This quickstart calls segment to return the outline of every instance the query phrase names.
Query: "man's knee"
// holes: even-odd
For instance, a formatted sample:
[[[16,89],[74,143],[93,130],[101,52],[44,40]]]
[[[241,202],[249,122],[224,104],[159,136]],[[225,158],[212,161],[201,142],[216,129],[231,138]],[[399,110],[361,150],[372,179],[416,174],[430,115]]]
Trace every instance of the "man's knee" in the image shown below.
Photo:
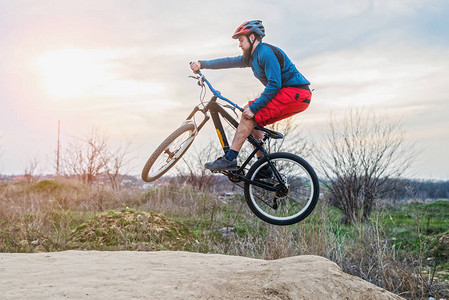
[[[239,126],[240,127],[243,129],[252,131],[254,126],[255,126],[255,121],[252,119],[248,119],[242,118],[240,123]]]

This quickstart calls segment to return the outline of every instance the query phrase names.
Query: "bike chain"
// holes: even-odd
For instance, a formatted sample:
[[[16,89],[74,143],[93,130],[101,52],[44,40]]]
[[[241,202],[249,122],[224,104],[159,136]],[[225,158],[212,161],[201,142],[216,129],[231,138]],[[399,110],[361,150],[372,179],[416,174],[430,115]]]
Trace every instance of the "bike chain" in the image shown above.
[[[260,201],[264,203],[268,206],[276,210],[277,208],[277,206],[276,201],[274,205],[271,205],[264,200],[260,197],[256,195],[255,197],[259,199]],[[243,185],[239,185],[241,184],[239,182],[235,182],[231,180],[231,182],[232,182],[236,185],[243,189],[244,189]],[[276,197],[275,198],[276,200]]]

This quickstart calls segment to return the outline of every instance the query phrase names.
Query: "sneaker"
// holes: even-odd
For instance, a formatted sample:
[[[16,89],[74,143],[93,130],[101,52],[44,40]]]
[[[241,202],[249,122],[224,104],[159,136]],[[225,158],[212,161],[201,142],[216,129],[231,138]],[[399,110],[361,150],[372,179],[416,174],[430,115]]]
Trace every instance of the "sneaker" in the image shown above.
[[[273,174],[273,172],[269,165],[268,164],[264,166],[256,173],[255,179],[268,179],[272,178]]]
[[[237,159],[230,161],[224,156],[217,159],[217,160],[213,162],[209,162],[205,164],[205,168],[210,170],[213,171],[233,171],[238,169],[237,166]]]

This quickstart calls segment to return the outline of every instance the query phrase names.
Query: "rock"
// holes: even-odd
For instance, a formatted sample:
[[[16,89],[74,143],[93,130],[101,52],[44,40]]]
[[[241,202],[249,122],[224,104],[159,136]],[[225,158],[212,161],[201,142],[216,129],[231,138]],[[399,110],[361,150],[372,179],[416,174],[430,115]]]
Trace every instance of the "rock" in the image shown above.
[[[228,227],[224,227],[219,230],[223,237],[226,238],[230,238],[234,236],[234,227],[230,226],[226,226]]]

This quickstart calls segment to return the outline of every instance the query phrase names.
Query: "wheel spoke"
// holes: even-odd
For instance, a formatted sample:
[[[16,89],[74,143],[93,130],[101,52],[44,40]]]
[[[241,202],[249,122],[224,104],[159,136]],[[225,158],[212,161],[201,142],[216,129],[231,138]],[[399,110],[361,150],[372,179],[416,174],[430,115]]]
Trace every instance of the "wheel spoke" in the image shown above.
[[[191,135],[191,132],[185,132],[177,138],[170,144],[168,146],[165,150],[159,157],[154,164],[154,167],[150,171],[149,176],[155,176],[159,172],[170,166],[170,164],[174,164],[175,162],[173,159],[176,154],[183,148],[184,143],[186,143]]]
[[[304,215],[309,214],[315,205],[318,197],[318,189],[316,175],[303,166],[303,160],[295,155],[286,153],[277,153],[270,156],[270,160],[281,176],[282,183],[271,174],[271,178],[262,180],[271,184],[279,190],[274,192],[266,190],[262,187],[257,186],[250,183],[245,184],[245,194],[249,207],[261,218],[270,223],[283,225],[295,223],[305,217]],[[267,176],[267,168],[268,162],[266,160],[253,166],[248,174],[251,180],[257,180],[258,176]],[[265,171],[259,172],[264,169]]]
[[[167,172],[179,159],[185,152],[194,140],[195,136],[194,132],[195,128],[193,124],[185,124],[179,128],[174,132],[159,146],[148,160],[142,172],[142,179],[145,181],[150,182],[155,180]]]

